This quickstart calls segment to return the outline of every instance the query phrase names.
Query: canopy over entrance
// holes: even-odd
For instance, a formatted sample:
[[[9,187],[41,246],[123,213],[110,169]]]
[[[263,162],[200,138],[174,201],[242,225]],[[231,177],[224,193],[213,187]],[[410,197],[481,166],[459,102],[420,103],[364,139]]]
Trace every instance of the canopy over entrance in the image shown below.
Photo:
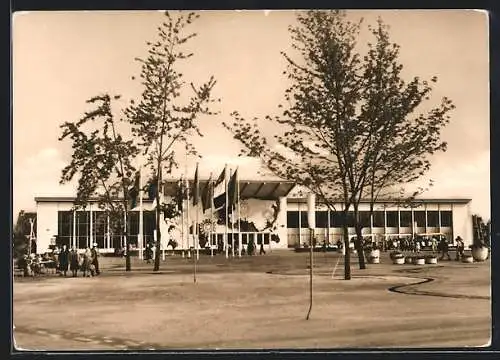
[[[281,180],[267,180],[263,181],[257,180],[239,180],[240,196],[243,199],[276,200],[281,197],[286,197],[295,186],[293,182]],[[167,180],[165,183],[165,195],[170,196],[175,196],[178,184],[178,180]],[[206,186],[209,180],[200,180],[200,191],[201,193]],[[193,187],[193,180],[188,180],[191,190]]]

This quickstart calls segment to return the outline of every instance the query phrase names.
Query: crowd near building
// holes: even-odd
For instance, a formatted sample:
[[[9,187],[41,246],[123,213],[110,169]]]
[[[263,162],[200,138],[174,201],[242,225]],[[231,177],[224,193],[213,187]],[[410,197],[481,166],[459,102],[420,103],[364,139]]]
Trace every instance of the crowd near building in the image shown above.
[[[266,248],[275,249],[302,246],[309,242],[306,194],[291,182],[275,180],[269,181],[247,181],[238,179],[238,213],[229,213],[229,219],[240,219],[238,226],[234,220],[215,226],[210,232],[210,239],[204,247],[215,248],[222,242],[229,243],[234,239],[244,246],[252,239],[257,246],[263,244]],[[360,217],[363,237],[376,241],[405,238],[443,236],[452,244],[457,235],[464,239],[466,246],[472,244],[473,234],[469,199],[450,199],[420,199],[408,204],[399,204],[393,200],[378,200],[370,216],[370,205],[367,201],[360,204]],[[96,243],[101,253],[112,252],[125,246],[125,239],[122,233],[113,233],[110,228],[109,218],[98,206],[95,200],[91,200],[86,208],[74,210],[74,197],[36,197],[36,253],[44,253],[53,247],[65,245],[82,250]],[[128,240],[132,248],[143,249],[156,240],[154,200],[146,196],[141,201],[141,205],[134,208],[129,212]],[[196,220],[199,225],[209,218],[213,218],[213,210],[201,210],[191,205],[187,218],[161,221],[162,247],[166,249],[169,239],[176,238],[178,245],[177,249],[187,249],[194,246],[194,234],[187,229]],[[316,206],[316,244],[336,244],[343,239],[341,203],[335,204],[335,212],[319,202]],[[177,181],[172,180],[165,186],[165,198],[174,197]],[[352,216],[348,216],[349,235],[355,237],[355,230]],[[207,186],[207,180],[200,180],[200,188]]]

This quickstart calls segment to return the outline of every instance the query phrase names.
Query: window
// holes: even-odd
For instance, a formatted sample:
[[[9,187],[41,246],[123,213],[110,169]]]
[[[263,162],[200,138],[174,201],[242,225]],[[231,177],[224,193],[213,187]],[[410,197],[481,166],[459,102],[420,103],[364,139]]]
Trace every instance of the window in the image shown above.
[[[105,239],[107,231],[107,215],[102,211],[96,211],[92,213],[93,221],[92,227],[94,242],[96,242],[99,248],[105,248]]]
[[[330,226],[333,227],[338,227],[336,228],[342,227],[342,218],[343,214],[340,212],[335,211],[331,211],[330,214]]]
[[[403,227],[411,227],[412,225],[412,215],[411,211],[400,211],[400,226]]]
[[[316,228],[328,228],[328,211],[316,211]]]
[[[89,233],[89,221],[90,219],[88,211],[77,211],[76,216],[76,227],[77,243],[77,247],[81,249],[85,249],[88,245]]]
[[[301,228],[308,228],[309,224],[308,223],[308,215],[307,211],[302,211],[300,212],[301,224]]]
[[[414,220],[417,224],[417,227],[425,227],[425,211],[415,211],[414,214]]]
[[[427,223],[428,227],[439,227],[439,212],[437,211],[428,211],[427,214]]]
[[[384,211],[374,211],[373,214],[373,227],[384,227],[385,225],[385,220]]]
[[[398,212],[396,211],[387,211],[387,227],[398,227]]]
[[[371,225],[370,216],[370,212],[368,211],[360,211],[359,213],[359,217],[360,223],[363,228],[372,226]]]
[[[444,227],[452,227],[452,211],[440,211],[441,221],[441,226]]]
[[[299,228],[299,212],[297,211],[288,211],[287,214],[287,227],[290,228]]]
[[[129,229],[128,228],[129,240],[130,244],[137,246],[138,244],[139,222],[139,212],[135,211],[133,212],[129,212],[129,219],[128,223]],[[162,236],[163,238],[163,233]]]
[[[61,246],[64,244],[69,247],[71,244],[71,240],[73,233],[73,211],[58,211],[58,230],[56,240],[56,245]]]

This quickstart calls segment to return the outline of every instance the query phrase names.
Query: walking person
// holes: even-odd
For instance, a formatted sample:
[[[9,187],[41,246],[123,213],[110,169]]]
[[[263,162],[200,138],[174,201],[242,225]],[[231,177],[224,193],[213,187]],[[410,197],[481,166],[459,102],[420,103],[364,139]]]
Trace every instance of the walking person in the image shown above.
[[[79,268],[80,262],[80,258],[75,246],[73,246],[69,254],[69,258],[70,268],[73,277],[77,277],[77,273]]]
[[[438,247],[441,252],[441,255],[440,260],[443,260],[446,255],[447,259],[447,260],[451,260],[449,253],[449,246],[447,241],[445,237],[443,237],[445,236],[441,237]]]
[[[87,247],[82,257],[82,262],[81,269],[83,273],[83,277],[87,277],[93,276],[93,272],[91,269],[92,258],[92,254],[90,249],[91,248]]]
[[[100,275],[99,262],[99,253],[97,247],[97,243],[94,243],[91,251],[92,255],[92,265],[94,265],[96,275]]]
[[[68,267],[69,263],[69,252],[66,245],[63,245],[62,249],[59,255],[59,266],[60,276],[67,276]]]
[[[52,256],[55,266],[56,270],[56,274],[60,274],[59,254],[60,252],[59,248],[56,246],[53,251]]]
[[[454,260],[458,261],[461,260],[464,254],[464,246],[465,248],[464,242],[460,236],[457,236],[456,241],[456,259]]]
[[[262,241],[260,245],[259,255],[265,255],[266,253],[264,249],[264,245]]]

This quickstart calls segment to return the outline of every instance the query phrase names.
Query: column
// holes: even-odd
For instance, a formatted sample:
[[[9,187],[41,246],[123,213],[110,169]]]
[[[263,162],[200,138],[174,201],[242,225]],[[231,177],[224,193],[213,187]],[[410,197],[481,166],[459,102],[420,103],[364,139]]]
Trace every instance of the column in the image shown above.
[[[441,218],[440,205],[438,202],[438,228],[439,226],[438,231],[439,232],[441,233],[441,228],[442,224],[441,223]]]
[[[92,205],[91,203],[89,207],[90,209],[90,247],[92,247],[94,243],[94,239],[93,222],[93,218]]]
[[[72,242],[71,246],[73,247],[74,245],[77,249],[76,229],[76,209],[73,209],[73,221],[72,238]]]
[[[370,231],[372,243],[376,242],[375,241],[375,236],[373,232],[373,212],[374,212],[373,210],[370,214]]]
[[[427,234],[428,230],[427,212],[427,205],[426,203],[424,209],[425,207],[425,234]]]
[[[299,240],[298,238],[299,244],[299,248],[300,248],[302,243],[301,238],[302,238],[301,235],[301,205],[299,201],[298,206],[298,213],[299,229]]]
[[[109,214],[107,214],[106,225],[107,228],[106,233],[106,247],[107,249],[111,248],[110,233],[110,221]]]
[[[398,204],[397,212],[398,216],[398,237],[399,235],[400,233],[401,235],[401,229],[400,214],[400,205]]]
[[[330,208],[328,205],[327,210],[327,217],[328,215],[327,224],[327,244],[330,244],[330,229],[331,225],[330,214]]]

